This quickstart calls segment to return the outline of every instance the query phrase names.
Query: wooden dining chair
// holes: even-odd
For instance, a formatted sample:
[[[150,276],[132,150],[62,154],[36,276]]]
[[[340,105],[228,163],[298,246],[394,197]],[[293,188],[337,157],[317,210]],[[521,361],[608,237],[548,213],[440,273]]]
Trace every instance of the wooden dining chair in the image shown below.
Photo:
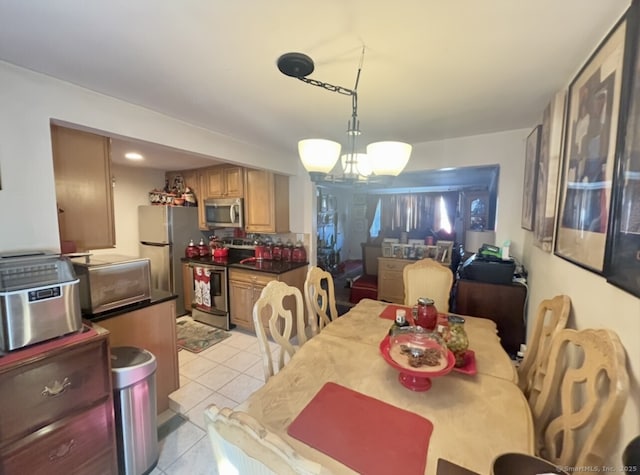
[[[617,335],[612,331],[605,329],[588,329],[582,330],[562,329],[553,339],[549,355],[546,375],[542,382],[541,392],[532,409],[535,432],[536,455],[560,466],[604,466],[609,458],[611,445],[616,439],[616,431],[619,427],[619,420],[629,395],[629,379],[625,366],[625,351]]]
[[[523,359],[518,368],[518,385],[529,400],[532,407],[539,394],[547,363],[547,359],[553,337],[566,326],[571,306],[570,298],[565,295],[558,295],[550,299],[542,300],[538,306],[531,335]]]
[[[265,382],[285,365],[285,355],[291,358],[299,346],[303,345],[307,340],[306,334],[305,313],[302,295],[299,289],[283,282],[274,280],[269,282],[262,291],[260,297],[253,306],[253,321],[262,357],[265,377]],[[274,361],[269,342],[269,335],[279,347],[278,359]],[[310,334],[318,333],[314,319],[310,319]],[[294,335],[297,339],[297,347],[291,341]]]
[[[453,272],[447,267],[430,258],[427,258],[417,261],[404,267],[403,272],[404,294],[404,304],[408,306],[415,305],[419,297],[427,297],[433,300],[438,311],[446,314],[449,310],[449,304],[450,294],[453,282]]]
[[[319,464],[303,457],[281,438],[268,430],[249,414],[211,405],[205,409],[205,424],[213,452],[218,474],[293,475],[306,474],[311,475],[330,474],[330,472]]]
[[[339,317],[336,305],[334,283],[332,275],[316,266],[311,266],[308,271],[304,285],[304,296],[308,312],[309,319],[317,323],[316,330],[314,334],[320,331],[328,324]],[[311,327],[312,332],[315,327]]]

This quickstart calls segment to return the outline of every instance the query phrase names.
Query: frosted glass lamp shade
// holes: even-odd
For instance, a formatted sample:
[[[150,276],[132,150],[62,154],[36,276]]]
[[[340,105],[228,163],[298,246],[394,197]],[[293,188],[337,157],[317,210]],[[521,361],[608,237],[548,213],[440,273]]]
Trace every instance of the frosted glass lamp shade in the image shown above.
[[[405,167],[410,157],[412,149],[411,145],[403,142],[387,141],[370,143],[367,147],[367,154],[370,158],[373,171],[376,175],[397,176]]]
[[[370,158],[364,153],[356,153],[354,154],[343,154],[341,157],[341,165],[345,176],[351,176],[356,177],[359,175],[366,177],[370,176],[373,171]]]
[[[340,155],[341,145],[340,143],[324,139],[306,139],[298,142],[298,149],[300,158],[305,168],[309,172],[313,172],[328,173],[332,170]]]

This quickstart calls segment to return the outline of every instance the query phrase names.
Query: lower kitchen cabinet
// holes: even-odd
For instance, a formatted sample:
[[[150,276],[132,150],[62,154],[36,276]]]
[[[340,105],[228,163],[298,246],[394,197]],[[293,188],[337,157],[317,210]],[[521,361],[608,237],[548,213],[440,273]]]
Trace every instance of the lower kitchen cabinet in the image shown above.
[[[174,299],[122,314],[99,322],[97,324],[110,331],[110,341],[111,347],[132,346],[149,350],[157,359],[156,381],[157,411],[161,413],[169,408],[169,395],[179,388],[178,352],[176,330],[176,303]]]
[[[106,330],[98,329],[98,333],[65,345],[62,339],[60,346],[50,345],[40,353],[32,352],[25,358],[18,358],[0,366],[0,419],[2,423],[0,434],[0,474],[54,474],[109,475],[118,473],[116,453],[115,427],[109,344]]]
[[[277,280],[281,281],[291,286],[298,288],[302,294],[307,271],[307,267],[302,267],[280,274],[276,274],[272,273],[230,268],[229,271],[229,295],[230,303],[231,323],[243,329],[255,332],[252,315],[254,305],[260,296],[262,290],[270,281]],[[306,311],[303,307],[302,311]]]

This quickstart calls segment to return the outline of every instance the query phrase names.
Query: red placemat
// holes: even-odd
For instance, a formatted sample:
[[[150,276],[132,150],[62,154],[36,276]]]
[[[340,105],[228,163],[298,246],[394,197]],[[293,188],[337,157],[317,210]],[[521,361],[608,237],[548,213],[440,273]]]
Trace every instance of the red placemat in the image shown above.
[[[433,427],[430,421],[420,416],[334,383],[326,383],[295,419],[287,429],[289,435],[339,461],[357,472],[369,475],[404,474],[402,475],[424,474],[428,446]]]
[[[387,305],[387,307],[379,314],[379,318],[387,319],[395,321],[396,314],[396,310],[400,309],[404,309],[406,312],[406,317],[408,321],[411,317],[412,308],[410,307],[399,305]]]
[[[473,375],[477,374],[477,367],[476,363],[475,354],[473,350],[467,350],[465,354],[465,364],[460,367],[454,367],[453,370],[464,374]]]

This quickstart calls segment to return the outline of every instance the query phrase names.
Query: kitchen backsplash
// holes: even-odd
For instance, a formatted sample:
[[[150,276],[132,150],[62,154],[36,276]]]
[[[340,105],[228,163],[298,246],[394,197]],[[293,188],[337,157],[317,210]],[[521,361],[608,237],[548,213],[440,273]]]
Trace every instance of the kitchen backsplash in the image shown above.
[[[306,250],[309,251],[310,241],[310,234],[306,233],[294,233],[272,234],[261,234],[247,233],[245,237],[248,239],[252,239],[271,240],[274,244],[279,239],[284,243],[290,240],[295,245],[298,240],[301,240]],[[228,229],[220,229],[212,231],[202,231],[202,237],[208,240],[208,239],[212,234],[220,238],[234,237],[234,230],[230,228]]]

